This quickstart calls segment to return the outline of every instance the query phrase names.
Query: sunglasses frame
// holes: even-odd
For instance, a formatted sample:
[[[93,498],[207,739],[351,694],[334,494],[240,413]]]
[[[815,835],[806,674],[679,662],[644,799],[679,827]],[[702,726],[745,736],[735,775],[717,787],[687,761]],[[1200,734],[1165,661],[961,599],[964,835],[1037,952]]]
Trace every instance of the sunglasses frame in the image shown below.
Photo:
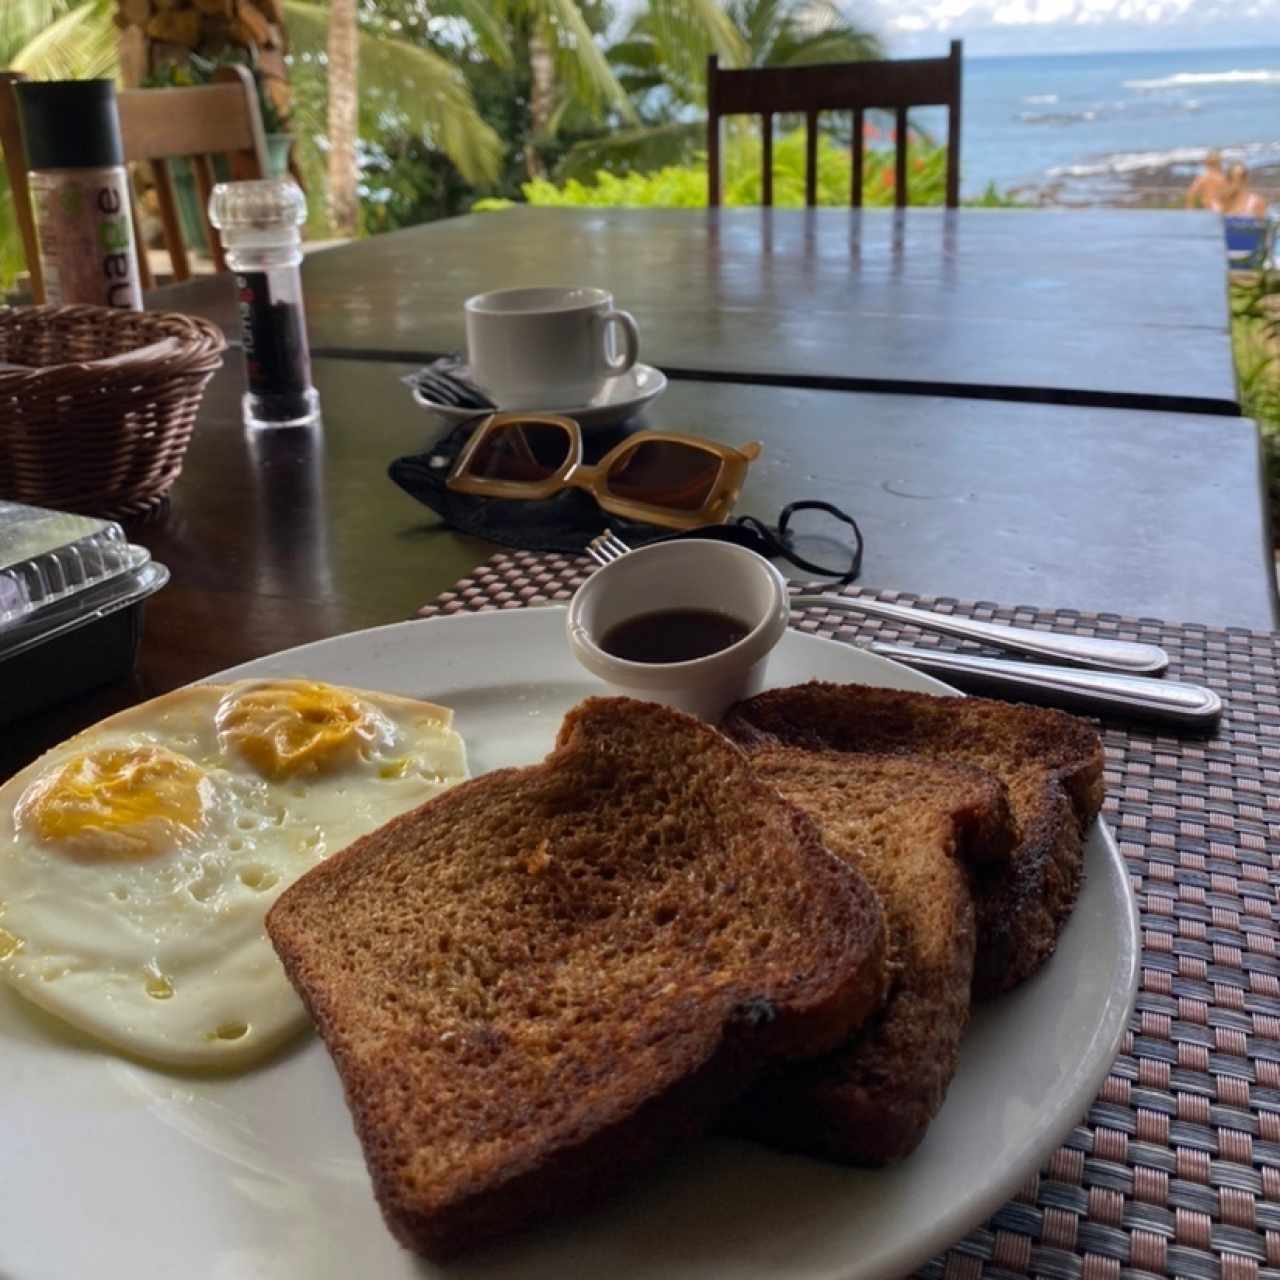
[[[583,464],[582,430],[577,422],[559,414],[493,413],[476,427],[447,476],[446,488],[463,494],[520,500],[544,500],[570,487],[587,491],[604,511],[638,521],[680,530],[725,522],[739,497],[750,463],[760,456],[763,445],[754,441],[740,448],[688,434],[648,430],[639,431],[620,442],[594,465]],[[630,452],[644,443],[670,443],[690,446],[717,457],[720,468],[704,503],[694,511],[636,501],[609,491],[608,471]],[[469,473],[469,466],[484,443],[495,431],[516,425],[554,426],[563,429],[570,438],[565,460],[555,472],[541,480],[516,481],[479,477]]]

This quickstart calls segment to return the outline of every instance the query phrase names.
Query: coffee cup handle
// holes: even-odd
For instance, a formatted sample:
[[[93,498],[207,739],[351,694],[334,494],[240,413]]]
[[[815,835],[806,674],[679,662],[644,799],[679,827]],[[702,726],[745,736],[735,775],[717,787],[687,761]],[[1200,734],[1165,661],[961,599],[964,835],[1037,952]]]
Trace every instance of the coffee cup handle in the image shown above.
[[[632,368],[638,359],[639,339],[636,323],[630,313],[620,310],[611,310],[603,313],[601,327],[602,357],[604,366],[610,376],[619,376]],[[615,327],[621,333],[623,350],[618,359],[610,359],[608,352],[608,333],[611,326]]]

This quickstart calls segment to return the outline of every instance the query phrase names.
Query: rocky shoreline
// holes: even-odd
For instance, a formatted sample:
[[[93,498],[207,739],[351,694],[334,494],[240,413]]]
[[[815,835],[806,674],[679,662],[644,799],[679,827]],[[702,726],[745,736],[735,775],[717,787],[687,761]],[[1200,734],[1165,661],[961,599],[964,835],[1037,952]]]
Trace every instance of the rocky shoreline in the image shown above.
[[[1022,186],[1009,192],[1013,197],[1029,205],[1047,208],[1107,207],[1133,209],[1163,209],[1184,207],[1185,193],[1199,169],[1198,165],[1179,162],[1129,170],[1077,176],[1067,175],[1046,180],[1043,184]],[[1255,165],[1250,169],[1250,188],[1264,196],[1270,204],[1280,204],[1280,162]]]

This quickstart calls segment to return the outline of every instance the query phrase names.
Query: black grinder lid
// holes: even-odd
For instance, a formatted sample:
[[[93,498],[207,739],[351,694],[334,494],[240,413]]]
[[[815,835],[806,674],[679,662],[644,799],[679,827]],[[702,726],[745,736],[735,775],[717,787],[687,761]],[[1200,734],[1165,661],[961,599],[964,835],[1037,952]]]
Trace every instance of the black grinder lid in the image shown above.
[[[21,82],[15,83],[29,168],[33,170],[120,166],[124,161],[114,81],[100,80]]]

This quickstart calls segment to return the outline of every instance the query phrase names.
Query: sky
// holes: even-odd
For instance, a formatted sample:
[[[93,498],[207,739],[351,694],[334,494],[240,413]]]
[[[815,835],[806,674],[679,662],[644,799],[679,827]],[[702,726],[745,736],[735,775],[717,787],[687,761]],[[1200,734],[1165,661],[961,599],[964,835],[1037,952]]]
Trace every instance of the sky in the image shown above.
[[[859,20],[868,20],[887,37],[891,53],[898,56],[927,55],[943,51],[947,39],[963,37],[966,56],[1143,49],[1233,47],[1255,44],[1280,45],[1280,0],[846,0],[846,10]]]

